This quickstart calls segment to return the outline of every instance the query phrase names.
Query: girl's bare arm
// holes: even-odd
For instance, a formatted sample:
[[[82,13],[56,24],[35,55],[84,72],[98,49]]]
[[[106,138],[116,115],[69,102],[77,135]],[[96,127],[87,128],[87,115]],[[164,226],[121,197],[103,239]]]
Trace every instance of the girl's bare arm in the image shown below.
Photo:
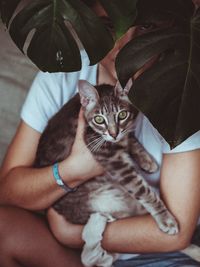
[[[2,166],[0,170],[0,204],[14,205],[32,210],[40,210],[48,207],[60,197],[65,194],[65,191],[57,185],[54,179],[52,171],[52,166],[37,169],[32,167],[35,157],[40,135],[39,133],[23,122],[21,122],[11,144],[10,145]],[[62,178],[69,186],[73,187],[78,185],[88,179],[103,172],[103,170],[94,159],[91,153],[85,145],[83,140],[84,124],[83,114],[80,112],[78,128],[74,144],[70,156],[59,164],[59,171]]]
[[[180,232],[177,235],[171,236],[160,231],[153,218],[149,215],[133,217],[109,223],[105,231],[103,241],[103,246],[106,250],[121,253],[136,253],[159,252],[173,251],[182,249],[188,246],[189,244],[199,216],[200,214],[200,169],[199,165],[200,159],[200,149],[192,151],[181,153],[168,154],[164,155],[163,163],[161,173],[161,194],[164,201],[179,223]],[[83,243],[81,236],[83,226],[77,225],[73,225],[63,219],[62,216],[56,214],[54,210],[49,210],[49,220],[53,231],[55,235],[60,241],[66,245],[74,247],[81,247]]]

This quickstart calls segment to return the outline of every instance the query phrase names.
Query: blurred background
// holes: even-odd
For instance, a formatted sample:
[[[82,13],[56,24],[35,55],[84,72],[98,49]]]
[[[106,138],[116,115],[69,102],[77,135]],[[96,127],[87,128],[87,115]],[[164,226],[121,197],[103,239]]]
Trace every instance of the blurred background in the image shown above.
[[[12,138],[14,134],[20,119],[20,113],[21,107],[25,98],[31,83],[38,69],[28,60],[15,45],[12,41],[9,35],[4,26],[0,22],[0,165],[2,161],[5,154],[6,149]]]

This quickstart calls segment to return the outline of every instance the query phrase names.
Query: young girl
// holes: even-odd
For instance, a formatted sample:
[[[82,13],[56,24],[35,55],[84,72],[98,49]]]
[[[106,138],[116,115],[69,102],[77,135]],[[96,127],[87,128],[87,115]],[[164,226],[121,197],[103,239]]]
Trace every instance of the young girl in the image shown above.
[[[88,59],[82,52],[83,66],[82,71],[71,73],[58,73],[50,74],[41,72],[36,76],[22,110],[21,116],[22,120],[9,147],[0,172],[0,229],[0,262],[2,267],[56,267],[82,267],[79,252],[83,244],[81,237],[82,226],[72,224],[66,221],[51,208],[48,212],[48,224],[43,217],[38,215],[37,211],[49,208],[55,201],[65,194],[64,190],[55,183],[51,166],[39,169],[32,168],[40,136],[50,117],[54,114],[76,93],[78,80],[84,79],[95,85],[104,83],[115,84],[116,80],[114,61],[119,50],[133,37],[135,31],[133,27],[118,41],[112,51],[97,65],[88,68]],[[121,253],[121,259],[115,262],[115,267],[136,266],[200,266],[200,264],[191,259],[178,251],[188,246],[197,223],[200,210],[200,130],[171,151],[169,145],[159,134],[144,115],[139,113],[136,135],[145,148],[153,155],[161,167],[160,172],[146,178],[154,187],[159,185],[162,198],[168,208],[174,215],[179,223],[180,232],[176,235],[170,236],[160,231],[150,215],[140,216],[119,220],[108,225],[103,238],[103,245],[106,250]],[[85,144],[83,139],[85,123],[81,112],[76,137],[70,156],[59,164],[59,172],[64,182],[70,187],[74,187],[103,172],[102,168],[95,160]],[[96,3],[93,8],[100,17],[107,18],[103,9]],[[145,253],[145,255],[134,256],[133,253]],[[78,169],[76,162],[79,162]]]

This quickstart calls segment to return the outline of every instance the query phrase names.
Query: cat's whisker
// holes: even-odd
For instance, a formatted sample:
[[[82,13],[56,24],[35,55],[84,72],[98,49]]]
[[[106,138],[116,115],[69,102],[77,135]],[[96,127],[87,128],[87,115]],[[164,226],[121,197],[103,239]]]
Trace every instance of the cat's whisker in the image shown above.
[[[99,150],[103,145],[105,142],[105,140],[103,138],[102,141],[98,144],[100,145],[96,148],[96,152],[99,151]]]
[[[89,147],[90,151],[93,153],[95,151],[96,151],[97,146],[98,148],[99,142],[98,142]]]
[[[101,143],[101,140],[95,144],[93,144],[95,145],[90,148],[91,152],[95,152],[97,147],[98,147],[99,143],[100,141]]]
[[[88,148],[93,145],[96,145],[100,140],[101,142],[102,137],[100,135],[100,137],[93,140],[89,143],[87,145]]]
[[[97,153],[100,149],[102,146],[104,142],[101,143],[97,146],[93,152],[93,153],[96,152]]]
[[[104,140],[101,136],[101,140],[100,140],[90,149],[92,153],[93,152],[97,151],[98,147],[99,149],[100,147],[104,142]]]
[[[100,139],[94,138],[92,139],[88,140],[90,139],[86,140],[88,141],[88,145],[89,145],[98,140]]]
[[[96,135],[91,136],[87,139],[90,141],[94,140],[100,137],[97,133]]]
[[[87,148],[89,148],[91,152],[93,152],[95,147],[96,147],[99,142],[98,142],[94,144],[89,147]]]
[[[102,138],[102,136],[98,135],[93,135],[95,136],[91,136],[87,139],[92,139],[90,140]]]

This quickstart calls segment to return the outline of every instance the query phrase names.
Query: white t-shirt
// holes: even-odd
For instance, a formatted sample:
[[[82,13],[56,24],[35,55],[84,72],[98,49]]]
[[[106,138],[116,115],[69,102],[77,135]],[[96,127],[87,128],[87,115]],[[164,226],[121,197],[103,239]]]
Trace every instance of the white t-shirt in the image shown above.
[[[34,80],[22,109],[21,114],[22,120],[35,130],[42,133],[47,124],[49,119],[68,101],[73,97],[78,90],[77,86],[78,80],[83,79],[94,85],[96,84],[97,74],[97,65],[89,66],[84,65],[81,71],[68,73],[47,73],[39,72]],[[172,153],[188,151],[200,148],[200,131],[197,132],[175,148],[171,150],[169,145],[153,126],[147,118],[141,113],[139,113],[136,122],[135,135],[149,153],[153,155],[159,165],[161,165],[163,153]],[[158,185],[160,173],[158,172],[150,175],[144,174],[149,183],[152,185]]]
[[[71,98],[74,96],[78,89],[77,84],[79,79],[84,79],[94,85],[96,84],[97,76],[97,65],[93,66],[88,66],[85,64],[80,72],[68,73],[47,73],[39,72],[34,80],[22,109],[21,113],[21,117],[24,122],[37,131],[42,133],[47,124],[49,119]],[[174,153],[188,151],[200,148],[200,131],[197,132],[171,151],[169,145],[142,113],[139,113],[136,122],[135,135],[145,148],[156,160],[159,165],[161,165],[162,159],[164,153]],[[153,186],[158,188],[160,173],[159,169],[155,174],[149,174],[143,173],[148,182]],[[126,259],[134,256],[133,254],[124,254],[119,258]]]

